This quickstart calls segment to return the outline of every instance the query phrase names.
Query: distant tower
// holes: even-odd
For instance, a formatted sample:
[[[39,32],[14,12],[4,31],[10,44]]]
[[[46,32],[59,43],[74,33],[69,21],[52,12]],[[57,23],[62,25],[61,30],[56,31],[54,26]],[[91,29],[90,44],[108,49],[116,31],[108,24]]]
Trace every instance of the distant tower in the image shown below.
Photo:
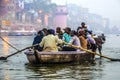
[[[67,25],[67,13],[68,15],[67,7],[63,5],[64,6],[57,6],[54,17],[53,22],[53,26],[54,28],[58,27],[65,28]]]

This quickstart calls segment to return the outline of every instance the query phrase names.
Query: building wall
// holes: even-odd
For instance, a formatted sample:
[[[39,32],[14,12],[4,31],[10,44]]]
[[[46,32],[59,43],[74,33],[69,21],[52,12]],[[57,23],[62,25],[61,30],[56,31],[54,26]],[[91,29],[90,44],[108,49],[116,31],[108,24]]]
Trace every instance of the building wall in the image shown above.
[[[7,7],[6,9],[7,4],[8,3],[3,0],[0,0],[0,17],[5,15],[7,12]]]
[[[58,15],[56,16],[55,16],[54,21],[54,25],[55,29],[57,27],[65,28],[67,25],[67,16],[65,15]]]
[[[65,28],[67,25],[67,13],[68,15],[67,7],[65,6],[57,6],[55,14],[54,13],[53,26],[54,28],[58,27]]]

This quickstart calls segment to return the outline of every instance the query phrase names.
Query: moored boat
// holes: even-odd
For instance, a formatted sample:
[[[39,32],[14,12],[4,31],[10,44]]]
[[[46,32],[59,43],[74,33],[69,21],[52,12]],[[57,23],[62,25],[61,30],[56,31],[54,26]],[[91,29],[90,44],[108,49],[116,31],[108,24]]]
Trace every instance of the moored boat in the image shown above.
[[[87,61],[91,60],[91,58],[90,54],[85,52],[86,51],[66,51],[52,52],[41,52],[32,50],[28,50],[26,51],[25,52],[25,53],[29,62],[32,63],[37,63],[41,64],[46,63],[61,63],[76,62],[80,62]]]

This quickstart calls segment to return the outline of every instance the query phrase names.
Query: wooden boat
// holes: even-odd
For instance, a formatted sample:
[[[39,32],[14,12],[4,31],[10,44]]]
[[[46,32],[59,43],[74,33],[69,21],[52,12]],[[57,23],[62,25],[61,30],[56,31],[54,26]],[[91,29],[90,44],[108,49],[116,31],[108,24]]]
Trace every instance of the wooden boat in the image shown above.
[[[24,52],[26,54],[27,58],[30,63],[41,63],[39,64],[46,63],[61,63],[76,62],[80,62],[87,61],[91,60],[91,56],[90,55],[92,54],[87,53],[84,51],[67,51],[53,52],[41,52],[32,50],[28,50]]]

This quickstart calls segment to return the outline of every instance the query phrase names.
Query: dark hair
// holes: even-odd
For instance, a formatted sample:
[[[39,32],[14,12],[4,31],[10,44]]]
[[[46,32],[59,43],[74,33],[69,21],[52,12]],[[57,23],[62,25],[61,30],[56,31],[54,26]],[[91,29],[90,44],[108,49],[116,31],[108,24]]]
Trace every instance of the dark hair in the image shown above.
[[[64,29],[66,29],[70,32],[71,32],[71,28],[67,27]]]
[[[37,33],[37,34],[41,34],[42,32],[40,29]]]
[[[75,35],[77,35],[77,32],[74,30],[70,31]]]
[[[48,34],[51,34],[51,30],[49,28],[47,31]]]
[[[51,29],[51,34],[55,35],[55,30]]]
[[[44,36],[45,35],[49,34],[46,32],[48,32],[47,28],[43,28],[42,31],[44,32]]]
[[[51,34],[55,35],[55,31],[53,29],[49,29],[47,30],[48,34]]]
[[[41,30],[46,31],[47,31],[47,28],[44,28]]]
[[[40,30],[36,33],[41,35],[44,36],[44,32],[41,30]]]
[[[85,25],[85,22],[82,22],[81,25]]]
[[[55,28],[61,30],[61,28],[59,27]]]

